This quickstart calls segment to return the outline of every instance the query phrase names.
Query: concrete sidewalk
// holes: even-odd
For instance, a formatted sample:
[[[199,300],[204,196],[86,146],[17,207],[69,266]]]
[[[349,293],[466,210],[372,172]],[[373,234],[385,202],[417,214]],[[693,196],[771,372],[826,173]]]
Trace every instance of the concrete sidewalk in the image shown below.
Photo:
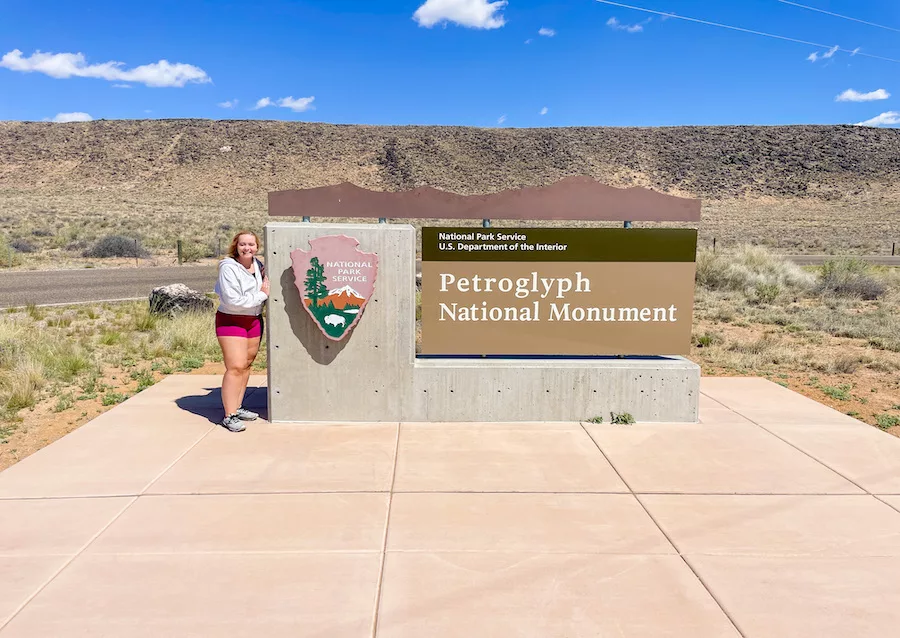
[[[623,636],[876,637],[895,636],[900,618],[900,440],[760,378],[703,378],[700,424],[464,424],[272,425],[259,420],[237,435],[214,425],[220,414],[219,377],[172,376],[0,474],[0,638],[90,636],[382,637],[386,638]],[[265,378],[253,378],[248,406],[265,408]]]

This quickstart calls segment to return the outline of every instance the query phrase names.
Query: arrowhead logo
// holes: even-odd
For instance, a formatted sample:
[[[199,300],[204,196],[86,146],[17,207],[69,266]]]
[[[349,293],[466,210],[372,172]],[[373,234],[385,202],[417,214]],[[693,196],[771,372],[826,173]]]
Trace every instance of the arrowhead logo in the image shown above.
[[[327,338],[339,342],[359,320],[367,303],[373,292],[379,257],[374,253],[365,253],[359,250],[359,240],[343,235],[332,235],[309,240],[311,251],[296,249],[291,253],[295,284],[300,294],[304,307]]]

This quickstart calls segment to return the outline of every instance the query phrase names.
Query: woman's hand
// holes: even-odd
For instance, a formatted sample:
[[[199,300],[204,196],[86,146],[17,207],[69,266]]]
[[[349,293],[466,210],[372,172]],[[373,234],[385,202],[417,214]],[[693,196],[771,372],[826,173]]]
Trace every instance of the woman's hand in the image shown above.
[[[261,291],[268,296],[270,291],[270,284],[268,276],[265,276],[261,285]]]

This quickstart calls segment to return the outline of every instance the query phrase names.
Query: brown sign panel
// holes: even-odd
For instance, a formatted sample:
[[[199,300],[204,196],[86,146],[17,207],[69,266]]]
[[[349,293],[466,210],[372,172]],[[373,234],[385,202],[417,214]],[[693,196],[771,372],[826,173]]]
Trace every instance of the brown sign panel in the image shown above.
[[[572,176],[543,187],[527,187],[480,195],[460,195],[428,187],[392,192],[373,191],[348,183],[297,190],[276,191],[268,193],[268,214],[274,216],[344,218],[431,219],[579,220],[592,221],[650,221],[699,222],[701,215],[701,200],[673,196],[638,187],[620,189],[602,184],[587,176]]]
[[[697,231],[674,229],[495,229],[423,228],[422,299],[422,354],[475,355],[684,355],[689,353],[692,323]],[[594,243],[585,242],[585,232]]]

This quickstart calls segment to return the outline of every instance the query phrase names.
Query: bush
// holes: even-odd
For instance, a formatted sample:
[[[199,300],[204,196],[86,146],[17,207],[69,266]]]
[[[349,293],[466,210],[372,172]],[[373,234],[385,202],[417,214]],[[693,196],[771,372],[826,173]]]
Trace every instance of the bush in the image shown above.
[[[143,258],[148,257],[149,253],[141,246],[138,240],[120,235],[110,235],[101,239],[91,248],[84,251],[83,256],[87,257],[102,258],[118,257]]]
[[[17,265],[20,263],[20,259],[8,242],[8,241],[4,235],[0,235],[0,268],[3,268]]]
[[[712,290],[735,291],[761,302],[772,300],[782,292],[801,292],[810,289],[814,283],[814,277],[795,264],[782,258],[773,255],[766,249],[759,246],[743,246],[732,254],[713,253],[709,251],[699,251],[697,255],[696,281],[699,286]]]
[[[886,290],[886,286],[872,275],[872,268],[866,261],[850,258],[846,259],[830,260],[825,263],[820,271],[818,287],[819,292],[836,296],[857,298],[865,300],[873,300],[883,296]]]
[[[201,259],[215,256],[216,251],[216,247],[203,244],[199,242],[194,241],[192,242],[184,242],[182,245],[182,261],[187,263],[199,261]]]
[[[36,247],[28,241],[21,238],[17,238],[11,242],[11,246],[16,252],[23,253],[32,253],[36,251]]]

